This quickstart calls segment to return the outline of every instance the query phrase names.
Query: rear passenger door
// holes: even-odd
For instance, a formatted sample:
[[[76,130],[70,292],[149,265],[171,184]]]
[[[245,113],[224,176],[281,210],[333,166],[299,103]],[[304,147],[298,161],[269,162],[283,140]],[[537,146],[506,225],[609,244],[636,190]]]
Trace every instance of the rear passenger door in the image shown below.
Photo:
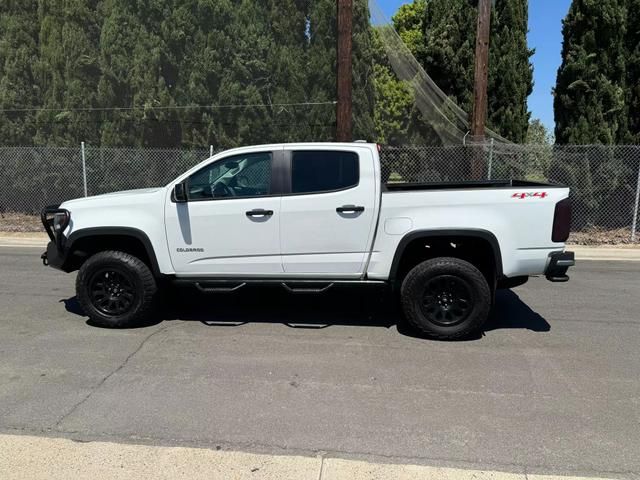
[[[288,167],[289,192],[282,197],[281,204],[280,230],[281,254],[285,273],[315,276],[353,278],[362,274],[369,246],[372,241],[376,191],[373,154],[367,149],[350,149],[337,147],[320,150],[299,148],[285,149],[285,163]]]

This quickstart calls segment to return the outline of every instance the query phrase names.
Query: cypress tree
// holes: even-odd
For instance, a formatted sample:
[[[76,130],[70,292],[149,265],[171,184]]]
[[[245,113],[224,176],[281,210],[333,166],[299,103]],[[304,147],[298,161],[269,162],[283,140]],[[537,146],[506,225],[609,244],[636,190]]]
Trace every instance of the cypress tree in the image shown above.
[[[427,73],[442,90],[460,107],[467,112],[471,112],[473,105],[473,75],[475,47],[475,34],[477,18],[476,2],[472,0],[432,0],[427,2],[427,6],[425,15],[424,52],[422,57],[418,57]]]
[[[43,107],[47,109],[39,113],[37,117],[38,128],[37,143],[61,146],[76,145],[81,141],[96,145],[99,140],[99,119],[94,112],[79,110],[97,106],[97,85],[100,77],[99,58],[99,44],[101,21],[100,0],[75,0],[71,2],[60,0],[40,0],[39,9],[40,33],[40,55],[38,71],[42,89]]]
[[[522,143],[526,142],[530,115],[527,106],[527,99],[533,89],[533,71],[529,60],[534,51],[527,47],[528,15],[528,0],[496,0],[491,30],[488,90],[489,94],[487,123],[490,128],[514,143]]]
[[[0,145],[29,145],[33,143],[36,128],[34,111],[20,111],[4,112],[1,110],[32,109],[40,106],[40,92],[37,84],[35,68],[38,58],[38,39],[37,0],[1,0],[0,5]]]
[[[337,66],[336,57],[337,19],[336,2],[332,0],[319,0],[312,2],[309,15],[309,60],[307,70],[307,90],[310,99],[315,102],[332,101],[336,99],[336,82]],[[366,0],[355,0],[353,7],[353,113],[354,125],[353,134],[355,139],[371,139],[375,137],[374,112],[375,93],[373,79],[374,57],[374,41],[369,19],[369,8]],[[335,108],[329,105],[322,105],[311,109],[310,123],[324,126],[318,140],[332,140],[335,135]]]
[[[533,53],[527,45],[528,0],[496,0],[492,13],[490,47],[487,126],[513,142],[525,142],[530,116],[527,107],[527,99],[533,88],[532,68],[529,59]],[[473,108],[473,89],[475,42],[477,19],[477,0],[432,0],[427,2],[424,24],[424,48],[416,50],[416,56],[436,84],[459,106],[469,114]]]
[[[367,0],[355,0],[353,6],[353,95],[354,139],[364,139],[372,142],[375,137],[374,111],[375,107],[375,87],[373,82],[374,72],[374,43],[372,29],[370,23],[370,14]]]
[[[308,38],[308,20],[309,0],[270,0],[269,14],[273,44],[268,53],[268,61],[271,72],[266,101],[273,103],[303,103],[311,101],[306,89],[308,76],[313,73],[307,70]],[[274,128],[273,141],[310,141],[330,128],[314,125],[309,119],[310,107],[305,105],[276,107],[271,112]]]
[[[620,141],[627,131],[625,113],[625,53],[624,44],[626,21],[626,0],[574,0],[563,24],[563,34],[562,63],[558,71],[554,103],[556,125],[555,134],[557,144],[612,144]]]
[[[309,18],[307,76],[305,80],[305,86],[309,100],[315,102],[330,102],[336,100],[336,53],[337,23],[336,2],[331,0],[317,0],[310,3]],[[330,105],[319,105],[309,108],[309,122],[316,127],[316,133],[318,141],[331,141],[335,135],[335,107]]]
[[[177,70],[176,83],[173,94],[176,104],[183,106],[191,105],[214,106],[218,104],[218,93],[223,73],[227,67],[228,56],[233,47],[233,40],[228,30],[232,20],[232,6],[229,0],[186,0],[176,1],[171,13],[163,23],[162,31],[167,44],[170,64],[175,65]],[[227,113],[213,108],[189,108],[178,110],[182,133],[181,144],[187,148],[194,148],[220,144],[220,133],[215,122]]]
[[[625,143],[640,144],[640,0],[629,0],[626,43],[626,52],[627,63],[626,67],[627,75],[627,93],[626,98],[627,102],[628,128]]]
[[[100,40],[101,77],[98,88],[98,96],[101,106],[122,108],[122,110],[104,112],[102,123],[101,140],[103,145],[150,147],[172,147],[180,145],[181,139],[180,123],[176,110],[172,94],[176,83],[177,69],[171,62],[171,56],[161,30],[163,20],[170,15],[171,5],[168,0],[153,2],[142,0],[107,0],[105,6],[105,17]]]
[[[261,105],[265,103],[264,99],[270,77],[269,65],[267,59],[272,42],[269,30],[268,6],[266,0],[242,0],[240,4],[235,6],[235,14],[231,28],[233,35],[233,46],[223,73],[219,93],[219,103],[225,105]],[[268,108],[259,106],[232,108],[221,111],[219,123],[222,134],[220,140],[225,147],[261,142],[269,137],[270,121]]]

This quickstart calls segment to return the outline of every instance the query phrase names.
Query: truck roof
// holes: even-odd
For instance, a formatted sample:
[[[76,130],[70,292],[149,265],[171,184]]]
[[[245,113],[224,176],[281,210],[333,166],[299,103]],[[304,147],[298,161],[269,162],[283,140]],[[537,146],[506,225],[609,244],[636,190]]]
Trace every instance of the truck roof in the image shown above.
[[[257,145],[250,145],[226,150],[219,152],[214,156],[224,153],[226,155],[235,152],[242,152],[258,150],[284,148],[282,147],[297,148],[307,148],[314,149],[342,147],[346,147],[351,148],[361,146],[377,148],[377,144],[370,142],[357,141],[353,142],[308,142],[286,143],[263,144]]]

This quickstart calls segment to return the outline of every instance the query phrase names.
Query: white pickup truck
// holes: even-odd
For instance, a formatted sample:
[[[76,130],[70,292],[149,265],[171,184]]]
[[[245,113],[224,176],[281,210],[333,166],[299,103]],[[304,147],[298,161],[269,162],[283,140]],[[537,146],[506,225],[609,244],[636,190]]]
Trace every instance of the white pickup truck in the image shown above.
[[[564,250],[570,227],[569,189],[562,186],[520,181],[487,181],[431,184],[387,183],[382,179],[378,145],[358,142],[262,145],[236,149],[217,154],[188,171],[165,187],[121,192],[73,200],[42,210],[42,221],[51,239],[42,262],[67,272],[77,271],[77,298],[88,316],[101,326],[122,327],[141,321],[150,314],[160,285],[169,281],[189,283],[206,292],[234,291],[253,283],[277,283],[294,292],[321,292],[336,284],[387,284],[398,292],[406,320],[425,334],[436,338],[457,339],[481,328],[490,313],[496,289],[521,285],[532,275],[545,275],[550,281],[567,281],[567,269],[574,264],[574,254]]]

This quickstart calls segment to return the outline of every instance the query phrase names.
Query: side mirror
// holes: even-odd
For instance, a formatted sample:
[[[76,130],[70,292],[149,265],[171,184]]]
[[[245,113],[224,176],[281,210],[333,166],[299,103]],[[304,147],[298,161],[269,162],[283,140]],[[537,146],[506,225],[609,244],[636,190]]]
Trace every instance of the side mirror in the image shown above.
[[[173,193],[173,200],[177,203],[185,203],[188,201],[186,187],[186,182],[182,182],[174,186]]]

